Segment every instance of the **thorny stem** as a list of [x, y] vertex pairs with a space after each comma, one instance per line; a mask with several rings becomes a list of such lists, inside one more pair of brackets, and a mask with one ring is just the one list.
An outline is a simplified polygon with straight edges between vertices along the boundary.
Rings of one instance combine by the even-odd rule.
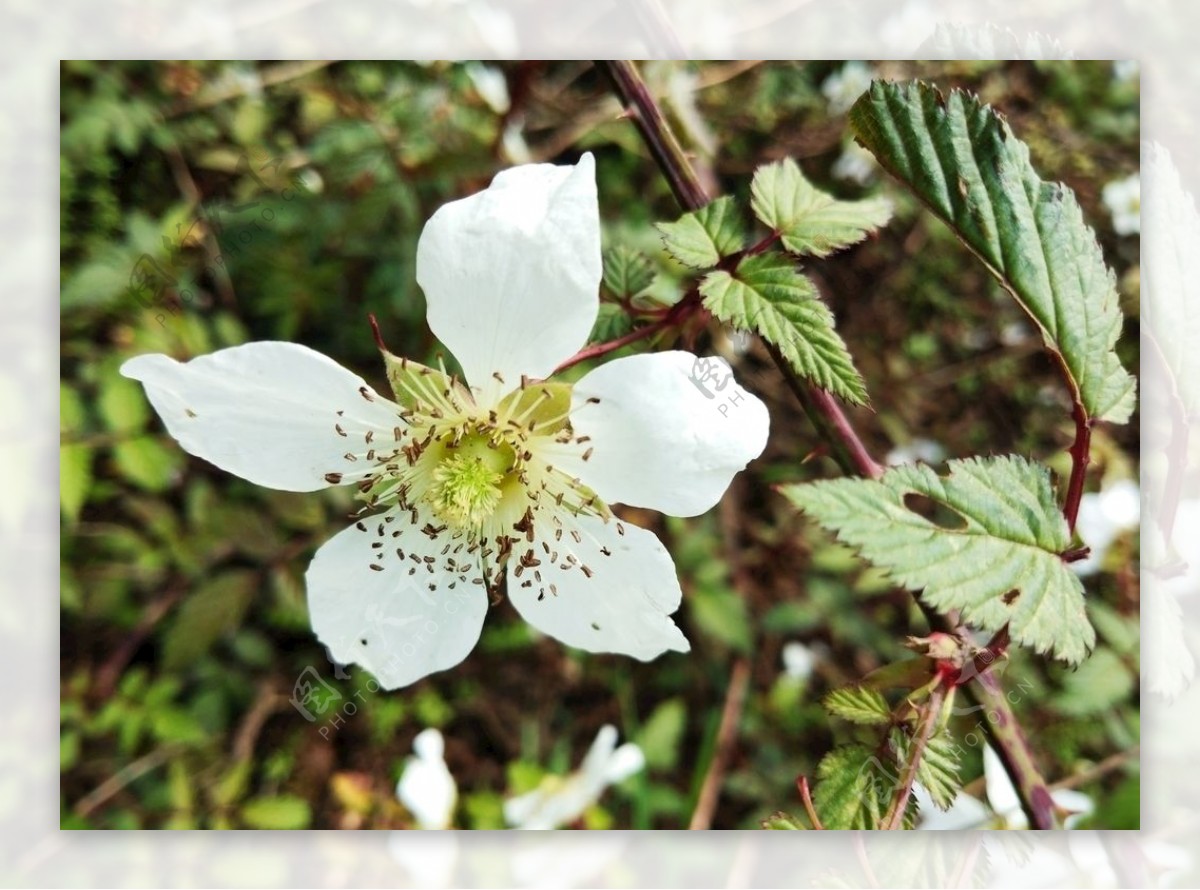
[[940, 685], [933, 689], [923, 706], [921, 717], [918, 723], [890, 805], [879, 827], [882, 830], [897, 830], [903, 827], [904, 817], [921, 761], [929, 742], [937, 731], [946, 694], [945, 689]]
[[[695, 211], [709, 203], [712, 198], [705, 191], [657, 104], [630, 61], [601, 61], [596, 64], [608, 76], [618, 97], [641, 134], [680, 204], [688, 211]], [[772, 358], [815, 426], [833, 445], [835, 458], [845, 471], [875, 478], [881, 476], [884, 468], [873, 460], [846, 418], [840, 406], [828, 392], [805, 384], [794, 375], [778, 350], [767, 344]], [[769, 239], [751, 248], [750, 252], [761, 252], [777, 238], [773, 233]]]
[[[709, 199], [658, 107], [630, 61], [598, 61], [597, 65], [609, 79], [615, 92], [638, 129], [680, 204], [690, 212], [705, 206]], [[1010, 777], [1014, 782], [1031, 825], [1038, 829], [1052, 829], [1056, 825], [1049, 791], [1034, 762], [1032, 751], [1016, 720], [998, 680], [989, 672], [979, 676], [966, 689], [969, 695], [988, 715], [986, 726]], [[800, 382], [776, 352], [771, 356], [808, 415], [831, 446], [833, 455], [845, 472], [877, 479], [884, 469], [874, 460], [838, 405], [829, 394]]]
[[661, 317], [652, 322], [613, 340], [590, 345], [582, 349], [559, 365], [553, 372], [552, 376], [583, 361], [601, 356], [675, 326], [692, 314], [698, 304], [685, 298], [673, 306]]
[[1084, 487], [1089, 459], [1092, 423], [1081, 402], [1076, 401], [1073, 410], [1073, 417], [1076, 427], [1076, 437], [1069, 451], [1072, 459], [1072, 468], [1063, 510], [1070, 531], [1074, 532]]
[[989, 672], [977, 676], [974, 683], [965, 687], [973, 700], [984, 710], [986, 717], [983, 723], [1009, 776], [1016, 788], [1024, 810], [1034, 829], [1049, 830], [1058, 827], [1050, 791], [1034, 760], [1032, 751], [1011, 707], [1008, 699], [995, 674]]

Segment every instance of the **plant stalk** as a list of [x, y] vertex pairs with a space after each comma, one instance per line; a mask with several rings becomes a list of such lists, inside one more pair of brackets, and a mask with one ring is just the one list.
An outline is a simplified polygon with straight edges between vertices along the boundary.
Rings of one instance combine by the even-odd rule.
[[[693, 212], [712, 200], [700, 184], [692, 166], [631, 61], [597, 61], [597, 65], [610, 82], [614, 92], [639, 131], [681, 207]], [[1037, 769], [1032, 752], [996, 677], [987, 671], [965, 687], [970, 697], [988, 713], [987, 729], [1021, 798], [1023, 807], [1034, 829], [1053, 829], [1056, 825], [1049, 789]], [[878, 479], [884, 468], [875, 461], [831, 394], [800, 381], [778, 353], [768, 346], [774, 361], [807, 414], [830, 445], [834, 457], [846, 473]], [[1078, 486], [1081, 494], [1087, 451], [1085, 442]]]

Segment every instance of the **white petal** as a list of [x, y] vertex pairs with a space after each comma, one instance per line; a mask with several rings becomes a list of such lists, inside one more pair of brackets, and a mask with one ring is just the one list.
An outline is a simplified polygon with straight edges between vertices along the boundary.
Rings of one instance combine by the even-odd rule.
[[417, 757], [432, 762], [442, 761], [444, 757], [444, 739], [439, 730], [431, 727], [424, 730], [413, 739], [413, 748]]
[[993, 811], [1013, 827], [1027, 823], [1017, 792], [999, 756], [991, 746], [985, 746], [983, 753], [983, 760], [987, 800]]
[[[517, 166], [499, 173], [486, 191], [442, 206], [426, 224], [417, 247], [416, 276], [427, 297], [429, 327], [458, 359], [470, 384], [484, 391], [486, 400], [519, 384], [521, 375], [543, 379], [586, 342], [598, 310], [598, 290], [601, 274], [599, 216], [592, 156], [586, 153], [574, 167], [545, 164]], [[499, 373], [507, 386], [499, 387], [492, 374]]]
[[[764, 403], [737, 384], [722, 359], [699, 359], [691, 353], [675, 351], [632, 356], [608, 362], [587, 374], [574, 386], [571, 422], [577, 434], [590, 436], [593, 452], [588, 460], [556, 459], [555, 464], [579, 477], [605, 501], [643, 507], [678, 516], [701, 514], [718, 502], [735, 474], [761, 453], [768, 439], [769, 417]], [[714, 375], [704, 383], [704, 362]], [[599, 403], [586, 403], [589, 398], [599, 398]]]
[[607, 764], [603, 777], [605, 784], [614, 784], [620, 782], [642, 770], [645, 765], [645, 755], [639, 746], [633, 743], [626, 743], [618, 748], [612, 755]]
[[446, 829], [450, 824], [457, 798], [456, 784], [443, 759], [444, 741], [439, 731], [432, 727], [423, 731], [414, 739], [413, 746], [417, 756], [409, 760], [397, 785], [397, 797], [416, 818], [421, 828], [428, 830]]
[[600, 730], [585, 756], [580, 768], [582, 773], [590, 777], [598, 777], [603, 775], [616, 747], [618, 734], [616, 728], [610, 724], [605, 724]]
[[[679, 608], [682, 594], [671, 557], [653, 533], [629, 524], [586, 517], [579, 520], [582, 543], [576, 543], [565, 533], [560, 541], [546, 541], [559, 554], [557, 563], [546, 558], [539, 544], [534, 543], [543, 559], [538, 569], [543, 580], [524, 587], [533, 571], [516, 574], [517, 559], [509, 562], [507, 594], [518, 611], [531, 625], [567, 644], [591, 652], [621, 653], [648, 661], [669, 650], [688, 652], [691, 646], [669, 616]], [[567, 555], [573, 556], [579, 565], [568, 564]], [[578, 566], [588, 566], [590, 577]]]
[[1051, 793], [1053, 802], [1057, 808], [1064, 810], [1067, 814], [1064, 819], [1064, 828], [1071, 829], [1080, 821], [1094, 811], [1094, 803], [1090, 797], [1084, 793], [1068, 789], [1061, 789]]
[[[396, 406], [379, 396], [359, 377], [327, 357], [304, 346], [281, 342], [256, 342], [222, 350], [181, 363], [163, 354], [142, 355], [126, 361], [120, 369], [123, 375], [142, 382], [149, 399], [173, 437], [187, 451], [258, 485], [290, 491], [311, 491], [330, 486], [325, 474], [348, 470], [347, 451], [360, 451], [367, 430], [386, 430], [389, 437], [398, 421]], [[360, 392], [364, 388], [375, 401], [367, 401]], [[348, 436], [339, 436], [334, 425], [340, 425]]]
[[937, 807], [928, 791], [919, 783], [914, 783], [912, 791], [917, 803], [920, 815], [919, 830], [954, 830], [977, 829], [983, 826], [989, 821], [990, 813], [981, 801], [961, 790], [955, 798], [949, 810], [943, 811]]
[[[477, 559], [453, 548], [463, 542], [444, 533], [433, 540], [420, 530], [429, 520], [419, 515], [415, 523], [407, 512], [393, 511], [391, 523], [377, 516], [346, 529], [319, 549], [306, 574], [308, 603], [313, 629], [337, 662], [358, 664], [375, 676], [384, 688], [395, 689], [460, 663], [477, 643], [488, 604], [484, 586], [473, 582], [482, 577]], [[455, 571], [447, 570], [446, 558], [456, 559]], [[453, 544], [448, 558], [440, 553], [447, 544]], [[371, 545], [383, 541], [382, 549]], [[370, 565], [383, 566], [379, 572]]]

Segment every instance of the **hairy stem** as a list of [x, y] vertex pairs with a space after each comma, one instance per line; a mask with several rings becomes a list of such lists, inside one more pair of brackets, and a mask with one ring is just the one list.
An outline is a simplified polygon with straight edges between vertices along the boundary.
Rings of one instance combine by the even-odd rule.
[[[614, 91], [638, 129], [680, 204], [687, 210], [697, 210], [710, 200], [655, 101], [630, 61], [598, 61], [597, 65], [608, 78]], [[1016, 788], [1031, 825], [1039, 829], [1055, 828], [1055, 821], [1049, 791], [1037, 768], [1028, 742], [1016, 721], [1002, 688], [994, 675], [988, 671], [966, 687], [969, 694], [989, 714], [988, 731]], [[777, 352], [772, 351], [772, 358], [807, 414], [830, 445], [833, 455], [845, 472], [877, 479], [884, 469], [875, 461], [835, 400], [829, 394], [798, 379]], [[1086, 471], [1086, 461], [1079, 473]]]
[[1083, 492], [1087, 469], [1089, 462], [1092, 423], [1081, 403], [1077, 401], [1074, 406], [1073, 417], [1076, 427], [1076, 437], [1069, 451], [1072, 459], [1072, 468], [1063, 509], [1070, 531], [1074, 531]]
[[985, 719], [981, 721], [1018, 793], [1024, 811], [1032, 827], [1041, 830], [1058, 828], [1050, 791], [1035, 762], [1032, 751], [1007, 697], [997, 677], [989, 672], [976, 677], [973, 683], [965, 687], [972, 699], [984, 709]]
[[913, 740], [906, 759], [902, 767], [899, 779], [888, 809], [878, 827], [882, 830], [897, 830], [903, 827], [904, 817], [921, 761], [929, 742], [937, 731], [946, 694], [942, 686], [937, 686], [923, 704], [920, 719], [914, 732]]

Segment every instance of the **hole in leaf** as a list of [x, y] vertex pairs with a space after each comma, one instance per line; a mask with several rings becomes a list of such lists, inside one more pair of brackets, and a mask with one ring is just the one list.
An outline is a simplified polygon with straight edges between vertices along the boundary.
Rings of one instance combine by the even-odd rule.
[[961, 515], [944, 504], [927, 496], [911, 492], [905, 494], [903, 500], [905, 507], [910, 511], [922, 517], [943, 529], [949, 531], [964, 531], [967, 527], [967, 522]]

